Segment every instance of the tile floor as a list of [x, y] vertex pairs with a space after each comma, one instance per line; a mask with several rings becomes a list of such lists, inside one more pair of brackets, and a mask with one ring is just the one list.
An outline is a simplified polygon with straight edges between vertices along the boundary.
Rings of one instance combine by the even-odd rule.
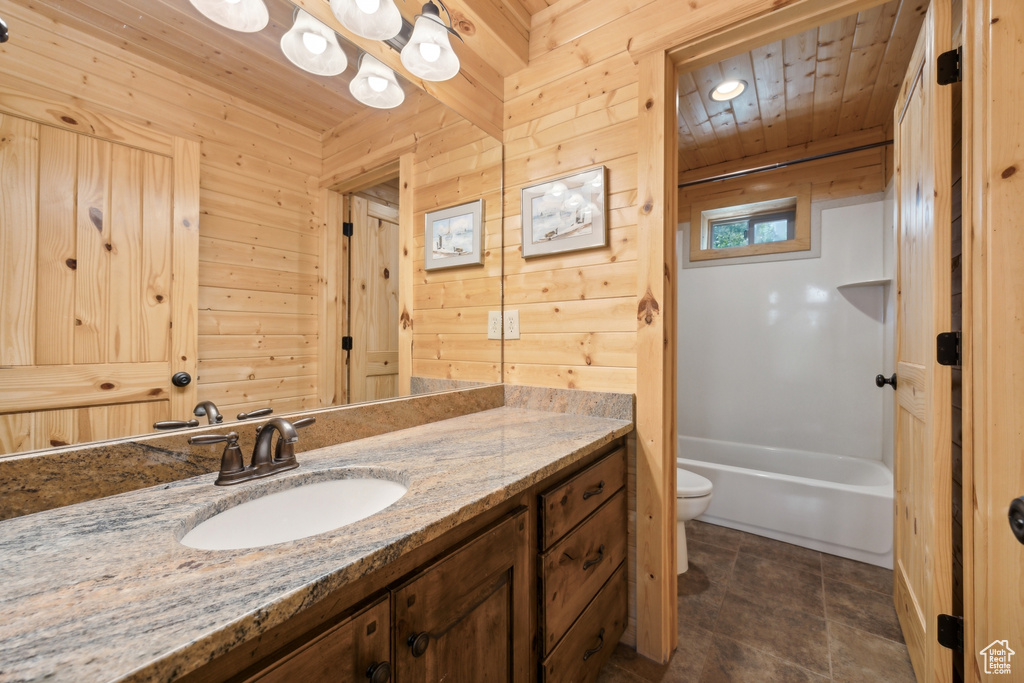
[[601, 673], [598, 683], [675, 683], [731, 681], [757, 683], [773, 681], [830, 681], [911, 683], [915, 680], [892, 603], [892, 571], [718, 526], [695, 521], [687, 523], [690, 570], [678, 578], [679, 647], [668, 665], [656, 665], [621, 644]]

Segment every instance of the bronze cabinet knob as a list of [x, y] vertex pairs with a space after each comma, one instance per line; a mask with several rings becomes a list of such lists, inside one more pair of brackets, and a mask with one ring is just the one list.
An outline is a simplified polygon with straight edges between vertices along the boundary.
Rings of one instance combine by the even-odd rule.
[[370, 665], [366, 673], [366, 677], [373, 683], [386, 683], [390, 680], [391, 670], [389, 662], [378, 662]]
[[421, 633], [410, 635], [407, 642], [411, 649], [414, 657], [420, 657], [425, 653], [429, 645], [430, 639], [429, 633], [422, 632]]

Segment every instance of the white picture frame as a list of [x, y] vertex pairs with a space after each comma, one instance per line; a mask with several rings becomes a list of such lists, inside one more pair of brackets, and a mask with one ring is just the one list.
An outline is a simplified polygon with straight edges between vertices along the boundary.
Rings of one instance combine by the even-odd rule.
[[483, 198], [472, 202], [425, 213], [425, 270], [429, 271], [468, 265], [482, 265], [484, 256], [483, 251]]
[[526, 258], [606, 246], [607, 242], [606, 213], [605, 166], [597, 166], [566, 176], [523, 188], [521, 192], [522, 244], [522, 256]]

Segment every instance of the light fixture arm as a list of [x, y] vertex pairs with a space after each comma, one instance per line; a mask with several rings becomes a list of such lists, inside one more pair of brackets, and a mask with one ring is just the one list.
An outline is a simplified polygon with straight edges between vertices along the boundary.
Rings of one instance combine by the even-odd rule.
[[414, 19], [424, 16], [437, 18], [442, 27], [450, 34], [458, 38], [461, 42], [466, 43], [459, 33], [453, 28], [454, 24], [452, 16], [442, 0], [435, 0], [446, 13], [448, 17], [448, 25], [445, 25], [440, 19], [440, 14], [433, 0], [429, 0], [423, 7], [421, 13], [416, 15]]

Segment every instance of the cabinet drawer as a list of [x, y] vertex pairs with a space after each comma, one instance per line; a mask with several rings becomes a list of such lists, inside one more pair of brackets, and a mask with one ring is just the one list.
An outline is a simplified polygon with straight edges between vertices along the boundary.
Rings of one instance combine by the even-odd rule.
[[322, 634], [248, 680], [261, 683], [287, 683], [297, 681], [305, 683], [325, 682], [340, 683], [355, 683], [368, 680], [368, 674], [373, 666], [390, 666], [390, 605], [388, 597], [384, 597], [377, 602]]
[[543, 539], [542, 546], [546, 549], [583, 520], [625, 485], [626, 465], [626, 448], [620, 448], [541, 496], [541, 524]]
[[621, 489], [589, 518], [547, 551], [541, 558], [542, 595], [543, 599], [544, 651], [550, 652], [581, 612], [625, 558], [626, 550], [626, 500], [625, 489]]
[[595, 681], [601, 668], [609, 659], [625, 629], [627, 614], [627, 593], [625, 564], [623, 562], [547, 659], [542, 664], [542, 682], [547, 683], [586, 683]]

